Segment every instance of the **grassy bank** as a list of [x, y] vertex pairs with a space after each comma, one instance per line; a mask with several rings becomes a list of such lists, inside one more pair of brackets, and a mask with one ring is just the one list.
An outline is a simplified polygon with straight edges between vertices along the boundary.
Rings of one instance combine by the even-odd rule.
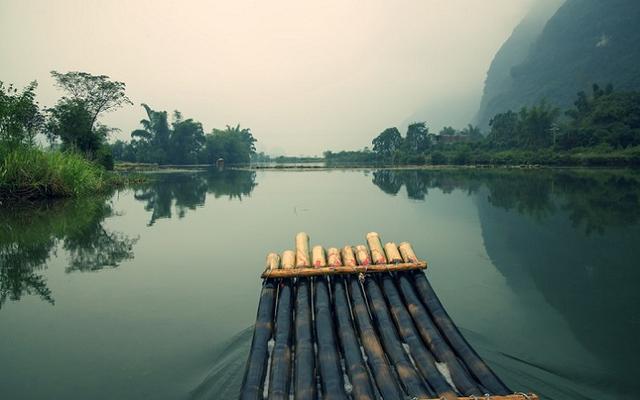
[[125, 185], [131, 178], [106, 171], [104, 168], [89, 161], [77, 154], [57, 151], [47, 151], [32, 147], [20, 146], [9, 148], [0, 148], [0, 201], [17, 200], [31, 200], [43, 198], [72, 197], [84, 196], [99, 193], [105, 193], [115, 188]]

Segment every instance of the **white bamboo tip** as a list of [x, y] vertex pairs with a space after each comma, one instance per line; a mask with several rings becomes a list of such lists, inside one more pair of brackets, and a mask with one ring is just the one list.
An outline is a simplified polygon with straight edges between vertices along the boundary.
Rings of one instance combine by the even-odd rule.
[[371, 260], [369, 252], [367, 246], [363, 245], [359, 245], [354, 249], [356, 249], [355, 253], [356, 257], [356, 259], [359, 265], [369, 265], [371, 264]]
[[344, 266], [356, 266], [357, 264], [355, 254], [352, 247], [350, 246], [344, 246], [341, 251], [342, 255], [343, 263]]
[[301, 232], [296, 235], [295, 240], [296, 251], [295, 258], [295, 267], [306, 267], [310, 266], [309, 257], [309, 237], [306, 232]]
[[400, 253], [396, 244], [392, 242], [387, 242], [384, 246], [385, 253], [389, 263], [398, 263], [403, 261], [403, 259]]
[[325, 267], [327, 264], [327, 260], [326, 260], [324, 248], [321, 246], [314, 246], [312, 250], [312, 262], [314, 267]]
[[374, 264], [386, 264], [387, 261], [378, 233], [374, 232], [369, 232], [366, 236], [369, 247], [371, 251], [371, 259]]
[[280, 265], [280, 257], [278, 254], [274, 253], [269, 253], [267, 256], [266, 261], [266, 265], [267, 269], [271, 270], [278, 269]]
[[287, 250], [282, 253], [281, 262], [283, 270], [284, 269], [290, 269], [294, 268], [295, 262], [295, 253], [291, 250]]
[[342, 265], [341, 255], [340, 254], [340, 250], [337, 248], [332, 247], [327, 249], [327, 262], [329, 266], [334, 267], [338, 267]]
[[399, 246], [399, 250], [404, 261], [414, 263], [418, 261], [418, 259], [416, 255], [413, 250], [412, 245], [408, 242], [402, 242]]

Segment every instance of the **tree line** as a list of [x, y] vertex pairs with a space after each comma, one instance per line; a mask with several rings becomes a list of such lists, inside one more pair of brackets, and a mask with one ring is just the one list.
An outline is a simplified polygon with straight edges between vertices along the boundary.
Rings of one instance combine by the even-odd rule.
[[132, 104], [125, 92], [125, 83], [112, 80], [107, 76], [75, 71], [63, 73], [51, 71], [56, 85], [64, 94], [53, 107], [43, 108], [36, 101], [37, 82], [33, 81], [20, 91], [12, 85], [7, 86], [0, 82], [0, 159], [17, 148], [37, 148], [36, 135], [41, 134], [48, 139], [51, 148], [80, 154], [88, 160], [109, 169], [113, 168], [114, 160], [167, 164], [215, 163], [217, 159], [222, 158], [231, 163], [247, 163], [255, 152], [255, 139], [250, 130], [239, 126], [214, 129], [209, 134], [205, 134], [201, 123], [191, 118], [184, 118], [180, 112], [175, 111], [170, 122], [166, 111], [157, 111], [142, 103], [147, 117], [141, 121], [141, 128], [132, 131], [130, 143], [118, 140], [112, 146], [108, 142], [109, 135], [116, 130], [101, 123], [99, 119], [107, 113]]
[[509, 111], [496, 115], [491, 119], [489, 130], [485, 136], [477, 126], [469, 125], [460, 131], [446, 126], [437, 134], [431, 134], [425, 122], [410, 123], [404, 137], [396, 127], [386, 129], [372, 140], [373, 148], [349, 152], [324, 152], [327, 163], [356, 162], [366, 162], [384, 164], [508, 164], [530, 163], [547, 164], [612, 164], [616, 163], [631, 164], [640, 164], [640, 92], [616, 92], [610, 84], [604, 88], [593, 84], [592, 93], [578, 92], [574, 107], [564, 112], [544, 101], [530, 107], [524, 107], [517, 112]]

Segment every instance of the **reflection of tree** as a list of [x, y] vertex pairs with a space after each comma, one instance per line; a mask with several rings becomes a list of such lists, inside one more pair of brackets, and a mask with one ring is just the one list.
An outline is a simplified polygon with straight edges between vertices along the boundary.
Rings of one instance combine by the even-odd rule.
[[88, 270], [93, 271], [108, 267], [115, 267], [122, 261], [133, 257], [132, 248], [137, 239], [132, 239], [122, 234], [107, 231], [102, 225], [104, 219], [113, 215], [111, 205], [103, 199], [84, 199], [72, 201], [59, 201], [39, 204], [21, 209], [4, 209], [0, 211], [0, 308], [6, 300], [19, 300], [24, 294], [35, 294], [53, 304], [54, 300], [44, 278], [37, 272], [46, 268], [46, 263], [59, 246], [69, 251], [71, 260], [67, 272]]
[[489, 190], [488, 201], [492, 206], [507, 210], [513, 210], [539, 220], [552, 216], [560, 209], [567, 211], [575, 227], [582, 227], [587, 233], [602, 232], [607, 226], [624, 226], [640, 221], [640, 174], [631, 171], [577, 170], [566, 170], [447, 169], [443, 170], [381, 170], [373, 173], [373, 183], [386, 193], [396, 195], [405, 184], [408, 197], [412, 199], [423, 200], [429, 188], [437, 188], [446, 193], [458, 189], [473, 193], [483, 186]]
[[404, 183], [398, 171], [390, 170], [381, 170], [373, 172], [373, 183], [377, 186], [384, 192], [388, 194], [395, 195], [398, 193]]
[[207, 193], [213, 194], [215, 198], [228, 195], [231, 200], [235, 198], [242, 200], [242, 196], [248, 196], [257, 184], [255, 182], [255, 171], [229, 170], [221, 171], [211, 170], [206, 172], [171, 173], [155, 175], [150, 183], [136, 188], [134, 195], [135, 199], [145, 202], [145, 210], [150, 211], [152, 215], [148, 225], [152, 225], [159, 219], [172, 217], [175, 210], [179, 219], [186, 215], [187, 210], [193, 210], [205, 203]]

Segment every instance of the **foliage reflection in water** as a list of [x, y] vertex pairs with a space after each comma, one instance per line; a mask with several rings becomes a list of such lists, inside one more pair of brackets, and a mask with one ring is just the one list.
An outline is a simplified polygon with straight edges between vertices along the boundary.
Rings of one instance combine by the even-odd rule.
[[133, 258], [133, 248], [137, 239], [107, 229], [102, 225], [105, 219], [114, 215], [112, 205], [106, 198], [87, 198], [75, 200], [68, 200], [33, 204], [15, 209], [0, 209], [0, 309], [7, 300], [20, 300], [24, 294], [33, 294], [52, 304], [56, 303], [54, 297], [40, 273], [47, 265], [49, 259], [59, 248], [69, 253], [69, 266], [65, 269], [67, 273], [79, 271], [96, 271], [106, 268], [116, 268], [122, 261]]

